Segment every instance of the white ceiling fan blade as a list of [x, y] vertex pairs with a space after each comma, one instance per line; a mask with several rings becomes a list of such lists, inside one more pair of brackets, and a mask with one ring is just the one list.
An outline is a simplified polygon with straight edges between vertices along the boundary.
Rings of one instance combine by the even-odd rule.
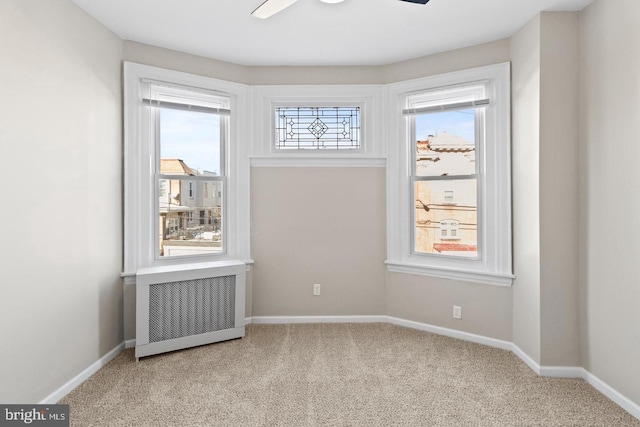
[[262, 4], [255, 9], [251, 14], [253, 16], [261, 19], [265, 19], [282, 10], [296, 2], [298, 0], [265, 0]]

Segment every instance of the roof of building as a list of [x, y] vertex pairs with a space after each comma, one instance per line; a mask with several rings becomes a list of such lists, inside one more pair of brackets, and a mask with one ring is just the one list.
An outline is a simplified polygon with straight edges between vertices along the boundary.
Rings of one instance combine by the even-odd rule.
[[473, 252], [477, 251], [477, 245], [469, 245], [457, 243], [434, 243], [434, 249], [440, 253], [445, 252]]
[[445, 152], [467, 152], [475, 150], [475, 144], [457, 135], [445, 132], [443, 132], [435, 136], [431, 135], [424, 141], [417, 141], [417, 146], [418, 152], [432, 151], [440, 153]]
[[197, 174], [194, 170], [184, 163], [184, 161], [180, 159], [161, 159], [160, 171], [162, 174], [175, 175], [185, 175], [196, 176]]

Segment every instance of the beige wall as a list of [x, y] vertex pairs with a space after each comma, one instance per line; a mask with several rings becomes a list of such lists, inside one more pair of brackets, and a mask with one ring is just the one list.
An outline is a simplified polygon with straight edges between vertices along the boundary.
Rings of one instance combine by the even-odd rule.
[[[255, 261], [253, 272], [253, 316], [362, 315], [385, 315], [385, 265], [386, 245], [385, 168], [272, 168], [254, 167], [251, 171], [251, 193], [252, 255]], [[321, 296], [312, 296], [313, 283], [322, 284]]]
[[317, 67], [283, 66], [247, 67], [158, 47], [130, 41], [124, 41], [123, 60], [247, 84], [256, 85], [339, 84], [375, 84], [390, 83], [476, 67], [509, 61], [509, 39], [503, 39], [497, 41], [382, 66], [331, 66]]
[[513, 342], [535, 361], [540, 362], [540, 289], [539, 192], [540, 66], [540, 16], [537, 16], [514, 35], [511, 40], [512, 76], [512, 192], [513, 214], [513, 248], [515, 280], [513, 286]]
[[321, 67], [279, 66], [273, 66], [269, 67], [248, 67], [248, 81], [245, 83], [256, 85], [284, 85], [313, 84], [376, 84], [384, 82], [383, 70], [381, 67], [371, 66], [325, 66]]
[[249, 67], [225, 62], [131, 41], [124, 41], [124, 60], [169, 69], [246, 84], [261, 85], [294, 84], [344, 84], [379, 83], [383, 81], [382, 70], [378, 67], [363, 66], [309, 67]]
[[122, 261], [121, 74], [122, 41], [67, 0], [3, 0], [0, 4], [0, 55], [5, 61], [0, 69], [2, 85], [0, 153], [6, 178], [17, 185], [4, 186], [2, 216], [4, 225], [0, 275], [0, 324], [2, 340], [0, 355], [0, 403], [34, 403], [43, 399], [122, 342], [123, 338], [121, 265]]
[[540, 151], [539, 156], [540, 202], [540, 248], [541, 366], [580, 366], [581, 362], [579, 340], [578, 311], [578, 226], [580, 213], [578, 201], [579, 169], [579, 86], [578, 82], [579, 16], [576, 12], [549, 12], [541, 14], [540, 26], [541, 63], [540, 76]]
[[135, 42], [125, 40], [123, 43], [123, 60], [168, 69], [241, 83], [246, 83], [248, 79], [248, 68], [243, 66], [213, 59], [203, 57], [172, 50]]
[[579, 220], [578, 187], [578, 134], [579, 130], [578, 113], [578, 14], [574, 12], [546, 12], [537, 16], [511, 38], [512, 72], [512, 116], [513, 154], [512, 158], [514, 233], [514, 272], [516, 276], [513, 287], [513, 329], [514, 343], [541, 366], [581, 366], [578, 325], [578, 224]]
[[[456, 330], [507, 341], [512, 341], [512, 288], [442, 279], [425, 276], [396, 273], [387, 273], [386, 288], [387, 315], [394, 317]], [[462, 306], [462, 320], [452, 319], [452, 305]]]
[[248, 67], [248, 84], [264, 85], [287, 84], [371, 84], [391, 83], [443, 73], [455, 70], [459, 70], [505, 62], [509, 60], [509, 43], [507, 38], [497, 41], [391, 64], [379, 66], [308, 67]]
[[506, 62], [510, 60], [509, 51], [509, 38], [496, 41], [436, 54], [383, 66], [384, 83], [391, 83], [460, 70]]
[[581, 13], [580, 50], [581, 128], [582, 168], [580, 192], [581, 200], [581, 255], [580, 262], [581, 278], [581, 327], [583, 362], [585, 368], [640, 406], [640, 291], [638, 268], [640, 257], [640, 234], [637, 223], [640, 213], [640, 196], [638, 191], [640, 180], [640, 147], [638, 140], [640, 132], [640, 4], [637, 0], [597, 0]]

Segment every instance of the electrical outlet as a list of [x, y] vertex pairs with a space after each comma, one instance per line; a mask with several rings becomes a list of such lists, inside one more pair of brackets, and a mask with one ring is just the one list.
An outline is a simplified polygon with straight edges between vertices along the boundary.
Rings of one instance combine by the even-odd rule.
[[313, 287], [313, 295], [315, 296], [319, 296], [321, 293], [321, 285], [319, 284], [314, 284]]
[[461, 319], [462, 317], [462, 307], [460, 306], [455, 306], [454, 304], [453, 309], [453, 318], [457, 319]]

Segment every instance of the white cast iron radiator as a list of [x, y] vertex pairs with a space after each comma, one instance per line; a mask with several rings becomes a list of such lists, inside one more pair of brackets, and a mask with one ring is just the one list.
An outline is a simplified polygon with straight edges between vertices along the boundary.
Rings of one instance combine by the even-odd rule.
[[213, 263], [204, 263], [197, 266], [177, 266], [152, 268], [140, 270], [136, 277], [136, 343], [135, 354], [136, 358], [245, 336], [244, 317], [246, 268], [244, 263], [237, 261], [222, 261]]

